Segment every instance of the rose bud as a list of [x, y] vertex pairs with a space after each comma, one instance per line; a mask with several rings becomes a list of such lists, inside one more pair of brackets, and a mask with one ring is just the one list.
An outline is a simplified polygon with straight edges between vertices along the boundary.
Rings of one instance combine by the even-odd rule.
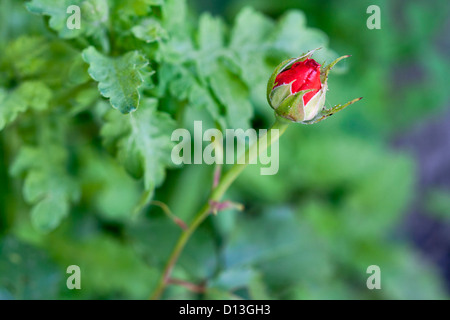
[[331, 69], [336, 63], [345, 58], [349, 55], [340, 57], [324, 68], [311, 57], [316, 49], [296, 58], [292, 58], [285, 61], [278, 65], [269, 80], [267, 88], [267, 100], [278, 116], [282, 117], [291, 121], [309, 124], [318, 122], [339, 111], [362, 98], [355, 99], [343, 105], [337, 105], [329, 109], [325, 109], [325, 96], [328, 89], [327, 84], [328, 74]]

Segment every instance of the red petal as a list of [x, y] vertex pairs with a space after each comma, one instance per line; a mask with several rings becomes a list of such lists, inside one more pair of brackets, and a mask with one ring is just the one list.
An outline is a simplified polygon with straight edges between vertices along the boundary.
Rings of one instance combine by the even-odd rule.
[[280, 85], [284, 84], [288, 84], [293, 82], [291, 88], [291, 93], [294, 94], [300, 91], [305, 90], [312, 89], [314, 90], [307, 93], [303, 96], [303, 103], [307, 104], [312, 97], [320, 90], [322, 86], [320, 78], [320, 66], [315, 60], [311, 59], [306, 59], [306, 60], [294, 63], [290, 69], [284, 71], [277, 75], [274, 88]]

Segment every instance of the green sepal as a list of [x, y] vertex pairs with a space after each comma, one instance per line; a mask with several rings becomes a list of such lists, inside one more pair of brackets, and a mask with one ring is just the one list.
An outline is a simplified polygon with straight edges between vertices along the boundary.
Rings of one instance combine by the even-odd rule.
[[327, 85], [325, 85], [304, 105], [303, 109], [304, 113], [304, 120], [302, 121], [310, 121], [310, 120], [315, 118], [317, 114], [319, 114], [324, 108], [325, 101], [326, 97]]
[[306, 90], [300, 91], [295, 94], [290, 96], [284, 100], [276, 110], [277, 115], [295, 122], [302, 122], [304, 118], [303, 102], [302, 99], [304, 94], [313, 90], [313, 89]]
[[362, 99], [362, 97], [361, 97], [350, 101], [343, 105], [339, 104], [329, 109], [325, 109], [316, 116], [316, 117], [309, 121], [306, 121], [303, 123], [308, 124], [313, 124], [319, 122], [336, 113], [342, 110], [352, 104]]
[[282, 102], [282, 101], [291, 95], [291, 84], [285, 84], [277, 87], [272, 90], [269, 97], [269, 104], [270, 104], [272, 108], [277, 109], [278, 107]]
[[270, 100], [270, 93], [271, 93], [275, 83], [276, 76], [292, 61], [296, 59], [297, 58], [291, 58], [282, 62], [276, 67], [271, 76], [269, 79], [267, 86], [267, 100], [270, 105], [271, 105]]
[[320, 74], [321, 81], [323, 84], [326, 83], [328, 76], [328, 75], [331, 70], [338, 62], [351, 56], [352, 55], [346, 55], [338, 58], [329, 64], [321, 71], [321, 76]]

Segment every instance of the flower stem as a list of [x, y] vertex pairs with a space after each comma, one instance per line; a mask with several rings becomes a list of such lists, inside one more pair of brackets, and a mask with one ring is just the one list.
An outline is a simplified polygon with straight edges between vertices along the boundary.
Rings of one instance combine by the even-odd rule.
[[213, 189], [209, 198], [200, 210], [195, 216], [194, 219], [188, 228], [182, 232], [167, 262], [160, 279], [156, 288], [150, 297], [151, 300], [159, 299], [165, 288], [170, 282], [170, 275], [181, 253], [190, 237], [200, 224], [208, 217], [212, 210], [211, 203], [220, 201], [220, 200], [227, 190], [248, 164], [252, 161], [254, 157], [258, 155], [264, 151], [284, 133], [290, 123], [277, 117], [275, 122], [265, 135], [260, 137], [256, 143], [249, 147], [244, 155], [231, 168], [221, 179], [217, 186]]

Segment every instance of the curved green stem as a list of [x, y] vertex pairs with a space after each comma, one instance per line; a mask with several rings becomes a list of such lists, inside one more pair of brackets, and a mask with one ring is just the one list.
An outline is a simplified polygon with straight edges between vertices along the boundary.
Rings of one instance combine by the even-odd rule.
[[[216, 188], [214, 188], [208, 200], [201, 209], [195, 216], [193, 221], [187, 229], [183, 231], [174, 248], [167, 262], [157, 286], [149, 299], [159, 299], [169, 281], [172, 270], [185, 246], [190, 237], [200, 224], [208, 217], [211, 212], [211, 202], [215, 201], [219, 201], [234, 181], [251, 161], [256, 156], [267, 149], [272, 143], [278, 140], [280, 136], [284, 133], [290, 123], [278, 117], [272, 127], [268, 130], [267, 135], [261, 136], [256, 143], [249, 147], [246, 152], [237, 163], [233, 165], [231, 169], [222, 177]], [[248, 158], [248, 162], [244, 160]]]

